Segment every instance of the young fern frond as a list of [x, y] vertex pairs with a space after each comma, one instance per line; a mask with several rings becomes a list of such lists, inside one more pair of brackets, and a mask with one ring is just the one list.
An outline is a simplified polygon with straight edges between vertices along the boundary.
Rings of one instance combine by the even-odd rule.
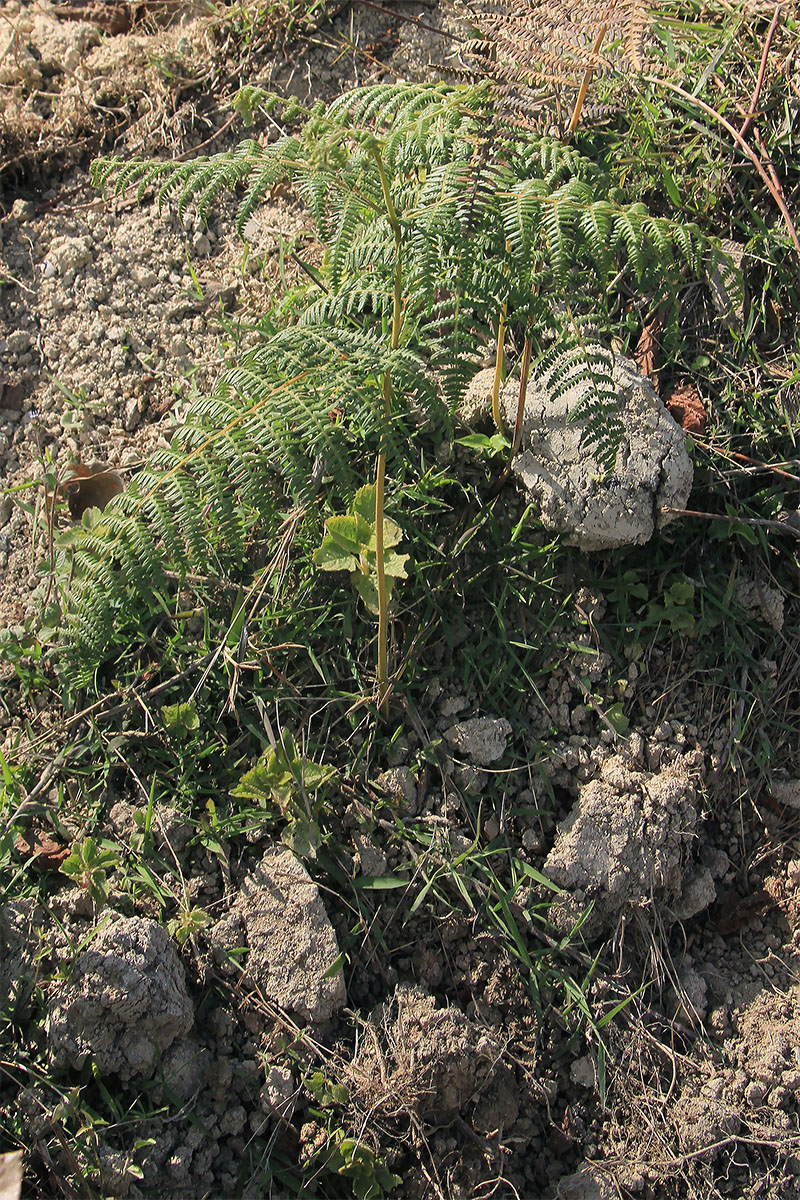
[[[70, 531], [67, 629], [80, 679], [85, 680], [138, 613], [166, 613], [187, 574], [245, 573], [251, 541], [276, 526], [285, 493], [307, 506], [323, 474], [334, 511], [343, 511], [364, 479], [365, 463], [385, 450], [388, 472], [400, 482], [411, 469], [407, 441], [416, 427], [446, 431], [450, 416], [495, 335], [501, 310], [511, 335], [528, 337], [554, 396], [563, 396], [577, 383], [585, 384], [585, 437], [608, 467], [621, 434], [608, 355], [596, 344], [611, 327], [610, 285], [625, 273], [666, 300], [675, 296], [682, 274], [700, 262], [705, 243], [694, 227], [652, 217], [642, 205], [626, 203], [606, 173], [570, 146], [498, 126], [489, 85], [381, 85], [355, 90], [328, 106], [306, 111], [260, 89], [243, 89], [237, 106], [248, 119], [260, 107], [303, 123], [265, 147], [250, 138], [233, 151], [186, 163], [98, 161], [92, 171], [96, 184], [119, 191], [136, 185], [140, 199], [153, 187], [160, 203], [193, 204], [202, 215], [225, 190], [240, 196], [237, 224], [240, 234], [278, 180], [286, 180], [307, 206], [326, 254], [290, 326], [270, 335], [225, 373], [211, 396], [194, 400], [169, 449], [156, 455], [123, 496], [116, 498], [91, 528]], [[386, 380], [400, 407], [386, 404]]]

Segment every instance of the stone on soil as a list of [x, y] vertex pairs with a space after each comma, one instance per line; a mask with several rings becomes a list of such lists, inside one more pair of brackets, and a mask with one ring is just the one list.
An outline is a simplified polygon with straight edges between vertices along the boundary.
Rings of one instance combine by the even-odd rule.
[[478, 717], [458, 723], [444, 732], [445, 739], [452, 750], [457, 754], [466, 756], [474, 763], [480, 766], [486, 766], [500, 759], [504, 753], [511, 730], [510, 722], [504, 718]]
[[51, 991], [47, 1023], [53, 1066], [80, 1068], [88, 1057], [102, 1075], [115, 1074], [122, 1080], [151, 1078], [161, 1057], [176, 1039], [186, 1034], [194, 1023], [193, 1007], [187, 993], [183, 967], [166, 931], [154, 921], [135, 917], [119, 917], [100, 930], [87, 949], [77, 956], [69, 981]]
[[593, 901], [594, 906], [586, 927], [593, 931], [613, 925], [623, 911], [657, 906], [660, 918], [675, 917], [677, 907], [684, 920], [695, 913], [685, 910], [684, 880], [692, 879], [691, 893], [703, 907], [716, 895], [709, 872], [706, 888], [697, 886], [696, 870], [691, 863], [691, 845], [699, 829], [695, 789], [685, 765], [680, 760], [655, 774], [631, 769], [619, 755], [604, 762], [599, 777], [580, 788], [577, 804], [558, 828], [555, 844], [543, 867], [550, 878], [573, 895], [564, 908], [578, 915]]
[[[661, 508], [685, 508], [692, 488], [693, 470], [684, 435], [655, 392], [630, 359], [614, 357], [614, 380], [617, 388], [624, 434], [613, 472], [606, 476], [591, 446], [582, 444], [583, 421], [569, 421], [569, 414], [577, 408], [586, 393], [586, 384], [575, 384], [559, 396], [552, 396], [551, 373], [530, 380], [526, 396], [521, 452], [514, 459], [513, 468], [544, 527], [587, 552], [647, 542], [656, 530], [673, 518]], [[507, 422], [512, 428], [516, 417], [519, 383], [507, 382], [500, 396]]]
[[452, 1007], [438, 1007], [435, 998], [417, 985], [397, 985], [393, 999], [378, 1006], [367, 1020], [367, 1032], [352, 1063], [346, 1068], [346, 1080], [352, 1092], [365, 1107], [375, 1107], [384, 1112], [413, 1113], [441, 1124], [456, 1117], [472, 1097], [485, 1087], [502, 1055], [502, 1048], [495, 1035]]
[[301, 863], [289, 849], [272, 847], [268, 850], [256, 870], [244, 880], [240, 894], [228, 915], [215, 926], [211, 937], [218, 960], [242, 945], [248, 947], [243, 983], [257, 989], [265, 998], [311, 1022], [321, 1023], [330, 1019], [347, 1001], [342, 968], [329, 977], [328, 972], [339, 955], [339, 948], [318, 889]]

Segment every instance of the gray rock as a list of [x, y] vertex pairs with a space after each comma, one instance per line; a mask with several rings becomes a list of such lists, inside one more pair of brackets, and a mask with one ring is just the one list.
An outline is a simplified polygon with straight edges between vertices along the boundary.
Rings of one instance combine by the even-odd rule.
[[775, 801], [780, 805], [796, 809], [800, 809], [800, 779], [789, 779], [787, 780], [777, 780], [772, 783], [770, 790]]
[[[545, 527], [586, 552], [649, 541], [655, 530], [673, 518], [661, 508], [685, 508], [692, 486], [693, 471], [682, 431], [632, 361], [618, 357], [614, 361], [614, 380], [618, 391], [624, 436], [613, 471], [606, 477], [590, 445], [581, 445], [584, 423], [567, 419], [585, 395], [585, 385], [574, 385], [554, 399], [548, 384], [553, 372], [528, 384], [521, 451], [514, 459], [513, 468]], [[514, 425], [519, 385], [513, 381], [505, 386], [500, 397], [508, 423]]]
[[500, 759], [505, 751], [508, 737], [511, 732], [511, 725], [505, 718], [477, 717], [457, 724], [446, 730], [444, 736], [449, 745], [455, 752], [466, 756], [474, 763], [480, 766], [486, 766]]
[[[555, 844], [543, 867], [550, 878], [573, 895], [564, 904], [564, 914], [572, 918], [591, 902], [595, 903], [585, 929], [593, 933], [613, 925], [623, 911], [658, 905], [662, 917], [679, 907], [689, 866], [691, 844], [698, 830], [698, 814], [695, 802], [695, 789], [685, 765], [679, 761], [657, 774], [632, 770], [619, 755], [605, 761], [598, 777], [581, 788], [576, 806], [559, 827]], [[709, 901], [715, 897], [712, 890], [705, 893]]]
[[15, 355], [19, 355], [25, 353], [29, 348], [31, 344], [31, 336], [26, 330], [18, 330], [9, 334], [7, 340], [7, 349], [10, 354]]
[[33, 219], [35, 215], [35, 205], [33, 201], [19, 198], [13, 202], [10, 216], [21, 224], [29, 221]]
[[312, 1022], [320, 1023], [328, 1020], [347, 1002], [342, 968], [329, 977], [328, 972], [339, 955], [339, 947], [318, 890], [302, 864], [289, 849], [275, 847], [268, 850], [256, 870], [244, 880], [240, 894], [228, 915], [214, 927], [211, 937], [217, 958], [245, 944], [248, 948], [243, 981], [278, 1005]]
[[710, 1161], [726, 1151], [725, 1140], [736, 1135], [742, 1124], [741, 1114], [733, 1107], [724, 1101], [708, 1095], [696, 1095], [688, 1094], [679, 1098], [671, 1115], [680, 1148], [685, 1153], [707, 1152]]
[[704, 866], [700, 866], [688, 872], [682, 885], [681, 894], [672, 907], [675, 917], [680, 920], [687, 920], [701, 912], [705, 911], [716, 899], [716, 888], [711, 870]]
[[23, 1171], [23, 1153], [18, 1151], [0, 1154], [0, 1196], [13, 1200], [21, 1194]]
[[490, 415], [495, 372], [494, 368], [484, 368], [475, 375], [467, 386], [465, 393], [458, 405], [457, 415], [464, 424], [471, 427], [479, 423]]
[[68, 271], [75, 271], [91, 262], [93, 255], [91, 244], [87, 237], [74, 237], [62, 236], [54, 239], [50, 247], [48, 255], [48, 262], [55, 266], [62, 274]]
[[188, 1101], [199, 1091], [211, 1061], [210, 1052], [193, 1037], [189, 1036], [176, 1041], [164, 1055], [161, 1068], [166, 1092], [171, 1093], [182, 1101]]
[[417, 808], [417, 784], [408, 768], [404, 766], [396, 766], [388, 769], [381, 773], [375, 780], [375, 786], [389, 795], [398, 805], [403, 813], [415, 813]]
[[126, 401], [125, 405], [123, 422], [125, 430], [129, 432], [133, 431], [140, 424], [141, 416], [137, 399], [133, 397]]
[[52, 1061], [55, 1067], [71, 1066], [78, 1069], [89, 1056], [102, 1074], [116, 1074], [123, 1080], [152, 1078], [159, 1059], [177, 1039], [188, 1033], [194, 1020], [193, 1008], [186, 990], [183, 966], [165, 930], [154, 921], [137, 918], [118, 917], [99, 931], [87, 950], [77, 956], [69, 982], [52, 986], [49, 998], [47, 1024]]
[[265, 1084], [261, 1089], [259, 1097], [261, 1107], [265, 1113], [270, 1115], [274, 1114], [284, 1119], [290, 1119], [298, 1096], [298, 1089], [292, 1073], [289, 1068], [277, 1065], [272, 1065], [267, 1072]]

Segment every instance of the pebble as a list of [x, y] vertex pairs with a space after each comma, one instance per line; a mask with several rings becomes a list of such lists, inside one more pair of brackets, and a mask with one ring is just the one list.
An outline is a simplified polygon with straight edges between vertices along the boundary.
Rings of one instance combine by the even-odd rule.
[[18, 199], [13, 202], [10, 216], [21, 224], [25, 223], [33, 219], [35, 215], [35, 207], [34, 202], [29, 200]]
[[126, 402], [124, 412], [124, 419], [123, 423], [126, 431], [131, 432], [139, 425], [141, 418], [137, 400], [134, 396]]
[[29, 349], [31, 342], [31, 337], [29, 333], [23, 330], [18, 330], [10, 334], [7, 339], [6, 344], [8, 352], [13, 355], [20, 355]]

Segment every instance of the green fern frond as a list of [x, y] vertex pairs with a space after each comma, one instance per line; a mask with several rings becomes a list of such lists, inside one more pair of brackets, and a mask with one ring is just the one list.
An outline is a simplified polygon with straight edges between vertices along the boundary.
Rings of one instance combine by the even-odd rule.
[[[265, 146], [250, 137], [233, 151], [183, 163], [98, 160], [92, 178], [102, 189], [155, 191], [159, 204], [174, 203], [181, 214], [192, 204], [203, 217], [224, 192], [236, 194], [239, 235], [278, 182], [286, 181], [307, 208], [325, 252], [314, 281], [297, 299], [292, 324], [269, 335], [226, 371], [210, 396], [195, 399], [168, 450], [160, 451], [92, 528], [71, 531], [64, 574], [70, 576], [67, 633], [83, 680], [142, 614], [168, 614], [186, 575], [245, 574], [251, 544], [274, 528], [287, 498], [309, 507], [322, 474], [341, 512], [362, 483], [366, 463], [382, 448], [399, 483], [411, 472], [407, 442], [420, 425], [439, 438], [496, 330], [500, 311], [507, 311], [512, 334], [532, 337], [549, 386], [562, 396], [580, 382], [585, 440], [608, 468], [621, 434], [609, 357], [596, 344], [610, 330], [605, 295], [615, 277], [627, 273], [640, 289], [652, 288], [676, 314], [679, 281], [702, 262], [705, 244], [695, 227], [653, 217], [642, 204], [624, 204], [609, 175], [572, 146], [510, 128], [495, 116], [490, 84], [383, 84], [355, 90], [327, 105], [308, 109], [257, 88], [243, 89], [237, 104], [249, 121], [260, 108], [299, 124]], [[397, 294], [404, 319], [393, 344], [387, 335]], [[387, 379], [397, 402], [387, 417], [384, 392]]]

